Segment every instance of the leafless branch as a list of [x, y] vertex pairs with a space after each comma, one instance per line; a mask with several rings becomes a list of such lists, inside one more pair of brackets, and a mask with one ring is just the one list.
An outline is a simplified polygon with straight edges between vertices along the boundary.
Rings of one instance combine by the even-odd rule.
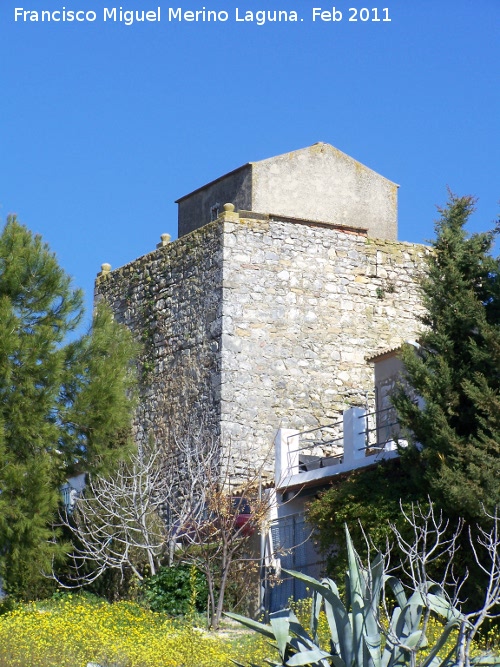
[[[406, 512], [401, 503], [401, 511], [407, 524], [411, 529], [411, 538], [406, 539], [394, 524], [390, 526], [395, 537], [399, 552], [402, 556], [401, 563], [401, 570], [410, 582], [412, 587], [423, 591], [425, 586], [430, 582], [438, 585], [454, 606], [460, 602], [460, 592], [468, 576], [468, 571], [462, 572], [460, 578], [454, 570], [456, 553], [459, 548], [459, 538], [464, 526], [464, 519], [459, 519], [456, 526], [452, 529], [449, 520], [445, 519], [442, 512], [436, 512], [433, 503], [429, 500], [428, 505], [412, 504], [410, 512]], [[439, 572], [439, 577], [435, 578], [435, 572]]]
[[[478, 610], [465, 614], [466, 622], [461, 629], [460, 644], [458, 667], [468, 667], [471, 645], [475, 636], [486, 619], [500, 618], [500, 519], [498, 506], [491, 515], [483, 506], [484, 516], [489, 520], [491, 527], [489, 531], [478, 524], [475, 529], [475, 535], [469, 527], [469, 541], [476, 563], [481, 571], [486, 575], [486, 586], [482, 605]], [[482, 547], [482, 554], [478, 548]]]
[[74, 536], [74, 547], [71, 557], [73, 567], [68, 582], [59, 582], [69, 587], [93, 582], [107, 569], [118, 569], [122, 574], [129, 567], [140, 580], [143, 576], [140, 564], [146, 562], [151, 573], [156, 572], [165, 539], [164, 528], [159, 516], [164, 488], [161, 462], [163, 457], [161, 448], [150, 447], [141, 449], [127, 462], [122, 462], [113, 477], [89, 478], [83, 494], [76, 498], [73, 511], [66, 510], [61, 516], [61, 522]]
[[[473, 531], [469, 526], [468, 533], [470, 546], [479, 570], [485, 575], [486, 583], [483, 602], [479, 609], [465, 613], [462, 609], [464, 601], [460, 600], [460, 592], [468, 576], [467, 570], [458, 578], [453, 571], [454, 562], [459, 546], [458, 539], [464, 527], [464, 522], [461, 518], [453, 530], [441, 513], [437, 514], [430, 500], [427, 510], [418, 505], [413, 506], [409, 514], [402, 511], [407, 522], [412, 529], [412, 539], [405, 539], [395, 526], [391, 525], [398, 547], [403, 555], [402, 570], [410, 580], [410, 587], [421, 591], [425, 600], [426, 582], [437, 583], [452, 605], [461, 621], [457, 642], [456, 661], [457, 667], [468, 667], [472, 641], [486, 619], [500, 618], [500, 517], [498, 507], [491, 515], [483, 508], [485, 523], [490, 525], [490, 529], [477, 525]], [[440, 572], [439, 580], [432, 579], [429, 569], [431, 563], [440, 567], [431, 569]]]

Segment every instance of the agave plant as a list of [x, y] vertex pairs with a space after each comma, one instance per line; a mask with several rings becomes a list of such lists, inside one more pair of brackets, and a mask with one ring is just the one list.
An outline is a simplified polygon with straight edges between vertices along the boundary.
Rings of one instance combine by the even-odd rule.
[[[266, 625], [236, 614], [227, 615], [272, 640], [281, 661], [268, 663], [276, 667], [293, 667], [297, 666], [328, 667], [417, 667], [451, 667], [457, 664], [455, 645], [445, 658], [438, 657], [454, 629], [467, 623], [465, 617], [449, 602], [440, 586], [431, 582], [421, 586], [408, 597], [400, 580], [386, 573], [383, 555], [378, 553], [368, 567], [363, 567], [346, 527], [348, 568], [345, 597], [343, 601], [334, 581], [327, 578], [320, 581], [299, 572], [286, 572], [307, 584], [313, 594], [310, 635], [302, 626], [290, 608], [270, 614], [270, 624]], [[428, 646], [426, 635], [427, 625], [432, 612], [445, 620], [442, 634], [432, 647]], [[322, 608], [325, 612], [330, 635], [330, 653], [319, 647], [318, 622]], [[396, 602], [387, 624], [383, 623], [380, 615], [386, 586], [390, 587]], [[488, 654], [470, 660], [470, 665], [500, 665], [500, 658]], [[417, 656], [422, 648], [427, 649], [423, 658], [417, 662]]]

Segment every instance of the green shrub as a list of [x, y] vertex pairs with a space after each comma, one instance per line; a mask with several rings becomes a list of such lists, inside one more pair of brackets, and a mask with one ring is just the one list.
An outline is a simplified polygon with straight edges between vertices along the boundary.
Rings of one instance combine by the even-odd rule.
[[5, 614], [11, 612], [16, 608], [18, 604], [15, 599], [10, 596], [6, 596], [0, 599], [0, 615]]
[[163, 567], [157, 573], [146, 580], [143, 584], [144, 596], [151, 610], [158, 612], [165, 612], [173, 616], [190, 614], [197, 611], [202, 612], [206, 610], [208, 591], [205, 576], [194, 566], [180, 564], [169, 567]]
[[[379, 549], [384, 550], [387, 539], [394, 537], [389, 525], [394, 523], [409, 540], [413, 536], [402, 515], [401, 498], [405, 510], [410, 511], [412, 502], [425, 502], [426, 498], [419, 495], [418, 489], [413, 488], [407, 474], [403, 471], [399, 460], [383, 462], [372, 468], [353, 471], [347, 478], [333, 483], [330, 488], [308, 505], [308, 521], [315, 529], [315, 537], [318, 541], [319, 547], [328, 559], [328, 575], [334, 579], [342, 591], [344, 576], [348, 566], [347, 548], [344, 537], [346, 523], [354, 541], [360, 547], [359, 552], [362, 558], [366, 558], [368, 554], [365, 548], [365, 534], [369, 534], [371, 542]], [[332, 544], [336, 547], [332, 554]]]

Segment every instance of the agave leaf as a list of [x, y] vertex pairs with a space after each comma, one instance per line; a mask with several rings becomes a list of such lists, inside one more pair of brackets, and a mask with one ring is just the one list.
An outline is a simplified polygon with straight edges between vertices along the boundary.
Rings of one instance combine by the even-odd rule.
[[406, 646], [407, 640], [411, 633], [417, 631], [423, 609], [423, 607], [416, 602], [411, 602], [411, 597], [404, 608], [396, 607], [393, 613], [391, 620], [389, 635], [384, 651], [382, 662], [382, 667], [400, 667], [408, 664], [408, 650]]
[[391, 648], [389, 652], [389, 661], [384, 654], [384, 663], [389, 667], [407, 667], [408, 663], [408, 651], [404, 650], [400, 644], [395, 643], [391, 643]]
[[427, 639], [421, 630], [416, 630], [418, 631], [413, 632], [405, 639], [404, 644], [404, 648], [413, 649], [419, 644], [419, 648], [423, 648], [429, 644]]
[[319, 648], [314, 644], [310, 645], [306, 643], [299, 638], [293, 637], [290, 642], [289, 647], [289, 652], [286, 659], [282, 660], [284, 664], [288, 664], [288, 660], [290, 660], [294, 655], [299, 654], [301, 655], [317, 649]]
[[345, 605], [348, 610], [352, 607], [350, 577], [348, 570], [345, 574], [344, 581], [345, 597], [344, 595]]
[[380, 633], [379, 631], [375, 634], [369, 635], [365, 633], [363, 638], [364, 640], [364, 650], [365, 654], [364, 663], [364, 667], [381, 667], [382, 663], [382, 656], [380, 650], [382, 643]]
[[235, 613], [230, 612], [226, 612], [225, 615], [239, 622], [249, 628], [262, 634], [270, 639], [277, 640], [270, 626], [261, 623]]
[[314, 649], [305, 651], [295, 654], [285, 663], [289, 667], [293, 667], [305, 665], [311, 665], [317, 663], [322, 660], [331, 657], [330, 654], [318, 648]]
[[373, 612], [374, 610], [377, 614], [379, 609], [381, 592], [382, 592], [384, 568], [384, 560], [381, 553], [377, 553], [370, 567], [371, 573], [371, 589], [370, 594], [367, 598], [371, 605]]
[[277, 644], [279, 653], [283, 661], [285, 661], [286, 655], [286, 650], [290, 640], [290, 634], [289, 632], [290, 622], [289, 618], [291, 610], [285, 609], [272, 613], [270, 616], [270, 622], [272, 629], [273, 629]]
[[346, 663], [338, 656], [336, 655], [332, 655], [330, 659], [333, 665], [333, 667], [346, 667]]
[[296, 637], [292, 637], [290, 641], [290, 646], [297, 652], [301, 652], [315, 649], [318, 646], [312, 642]]
[[310, 576], [297, 571], [283, 569], [284, 572], [308, 584], [308, 585], [313, 591], [317, 591], [321, 596], [328, 600], [332, 601], [335, 596], [340, 600], [340, 598], [337, 587], [333, 581], [329, 579], [323, 579], [321, 582]]
[[423, 611], [426, 605], [420, 594], [413, 594], [409, 599], [406, 605], [402, 610], [395, 629], [396, 636], [400, 638], [406, 638], [413, 632], [418, 630], [421, 620]]
[[399, 646], [393, 645], [389, 655], [390, 659], [387, 663], [388, 667], [407, 667], [408, 663], [407, 653]]
[[394, 651], [395, 647], [390, 638], [395, 635], [397, 623], [401, 613], [401, 607], [395, 607], [392, 614], [390, 623], [382, 656], [382, 667], [387, 667], [391, 664], [394, 659]]
[[427, 603], [430, 609], [439, 615], [443, 617], [448, 621], [455, 620], [460, 621], [464, 620], [463, 615], [442, 595], [427, 593], [426, 598]]
[[310, 636], [299, 622], [294, 612], [290, 610], [289, 620], [290, 622], [290, 633], [294, 635], [294, 636], [290, 638], [289, 642], [292, 647], [299, 651], [303, 651], [305, 649], [310, 650], [317, 648], [317, 644]]
[[364, 610], [363, 587], [364, 578], [359, 566], [357, 555], [355, 551], [349, 531], [346, 524], [345, 528], [348, 560], [349, 580], [351, 603], [351, 611], [353, 659], [359, 667], [363, 664], [363, 642]]
[[352, 663], [353, 655], [352, 628], [351, 618], [341, 600], [336, 584], [330, 580], [326, 580], [334, 595], [332, 599], [324, 598], [324, 606], [331, 636], [336, 651], [348, 666]]
[[400, 580], [396, 577], [392, 575], [384, 576], [384, 582], [390, 585], [392, 591], [395, 596], [398, 605], [402, 608], [406, 607], [407, 602], [407, 598], [402, 584]]
[[377, 553], [371, 565], [371, 584], [365, 592], [364, 626], [363, 633], [366, 647], [369, 653], [374, 667], [381, 667], [381, 643], [379, 619], [380, 599], [382, 589], [383, 579], [384, 561], [381, 554]]
[[346, 661], [346, 663], [350, 663], [352, 650], [352, 629], [351, 620], [346, 608], [341, 599], [336, 583], [332, 580], [327, 578], [322, 580], [323, 584], [333, 593], [333, 597], [324, 597], [324, 606], [332, 638], [336, 637], [336, 642], [338, 647], [338, 651]]
[[457, 619], [453, 619], [446, 624], [440, 637], [432, 647], [424, 661], [421, 663], [420, 667], [430, 667], [434, 665], [434, 659], [438, 653], [441, 649], [446, 643], [450, 634], [454, 629], [461, 622]]
[[350, 665], [352, 661], [352, 630], [347, 612], [341, 600], [336, 584], [331, 579], [325, 579], [320, 582], [314, 578], [296, 571], [284, 570], [283, 571], [308, 584], [311, 589], [318, 592], [324, 599], [325, 603], [325, 611], [329, 626], [331, 637], [337, 651], [346, 664]]
[[438, 656], [435, 656], [431, 663], [431, 667], [456, 667], [456, 647], [454, 646], [449, 652], [445, 658], [441, 660]]
[[318, 633], [317, 635], [319, 619], [322, 603], [322, 598], [320, 594], [315, 590], [313, 593], [311, 613], [310, 627], [312, 636], [315, 642], [318, 643]]
[[364, 637], [365, 647], [369, 655], [369, 659], [368, 662], [375, 667], [381, 667], [382, 662], [381, 649], [381, 634], [378, 629], [377, 632], [373, 634], [369, 634], [365, 633]]
[[399, 619], [402, 611], [401, 607], [395, 607], [391, 616], [391, 618], [389, 626], [389, 633], [396, 634], [396, 627], [397, 629]]
[[485, 665], [496, 666], [500, 665], [500, 655], [495, 655], [490, 652], [488, 652], [475, 657], [470, 659], [470, 665]]
[[347, 664], [351, 664], [352, 648], [352, 631], [348, 614], [339, 599], [335, 605], [325, 599], [324, 606], [331, 637], [332, 644], [336, 653], [340, 655]]
[[365, 642], [367, 646], [374, 648], [380, 647], [381, 645], [381, 635], [379, 631], [378, 633], [371, 635], [366, 634], [365, 637]]
[[[310, 648], [314, 648], [317, 644], [309, 635], [300, 623], [296, 620], [290, 619], [290, 633], [291, 633], [306, 646]], [[289, 642], [293, 642], [293, 637]]]
[[444, 665], [448, 663], [446, 662], [449, 659], [450, 655], [450, 653], [445, 660], [445, 661], [443, 661], [437, 656], [435, 656], [428, 666], [429, 667], [444, 667]]

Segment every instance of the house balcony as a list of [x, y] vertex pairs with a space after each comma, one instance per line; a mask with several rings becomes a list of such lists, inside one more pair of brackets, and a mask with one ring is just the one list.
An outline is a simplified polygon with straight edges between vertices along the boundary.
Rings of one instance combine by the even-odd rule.
[[406, 441], [394, 440], [398, 433], [398, 425], [394, 417], [393, 407], [373, 413], [359, 407], [353, 407], [345, 411], [341, 420], [332, 424], [303, 432], [290, 429], [279, 429], [275, 441], [275, 489], [283, 491], [324, 482], [338, 475], [375, 464], [380, 461], [398, 457], [398, 446], [404, 446]]

